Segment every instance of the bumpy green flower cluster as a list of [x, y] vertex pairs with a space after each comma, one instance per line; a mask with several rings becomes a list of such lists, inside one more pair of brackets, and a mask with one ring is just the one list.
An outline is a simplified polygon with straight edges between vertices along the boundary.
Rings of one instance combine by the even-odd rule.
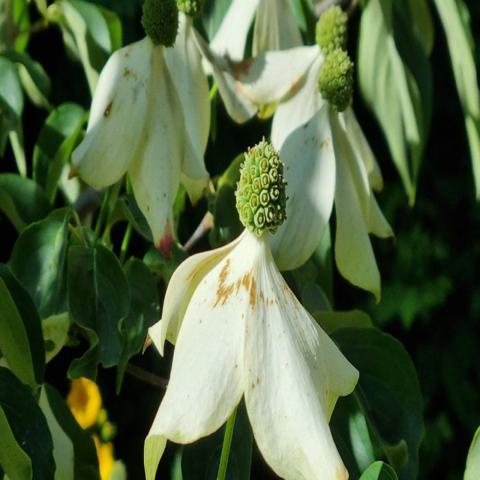
[[319, 87], [322, 97], [329, 102], [331, 106], [335, 111], [342, 112], [350, 105], [352, 99], [353, 89], [353, 63], [346, 52], [341, 49], [337, 49], [326, 56], [320, 72], [319, 81]]
[[236, 205], [242, 224], [255, 235], [260, 236], [267, 230], [274, 233], [286, 218], [286, 198], [285, 189], [286, 183], [283, 176], [283, 164], [271, 144], [264, 139], [245, 153], [245, 160], [241, 168], [241, 173], [236, 192]]
[[194, 17], [200, 15], [203, 10], [205, 0], [177, 0], [177, 6], [179, 10], [189, 16]]
[[316, 41], [325, 56], [326, 55], [338, 48], [344, 49], [346, 45], [348, 16], [339, 6], [335, 5], [326, 10], [320, 17], [316, 26]]
[[142, 24], [146, 33], [155, 45], [161, 45], [170, 47], [174, 45], [178, 30], [178, 10], [176, 0], [145, 0], [143, 7]]

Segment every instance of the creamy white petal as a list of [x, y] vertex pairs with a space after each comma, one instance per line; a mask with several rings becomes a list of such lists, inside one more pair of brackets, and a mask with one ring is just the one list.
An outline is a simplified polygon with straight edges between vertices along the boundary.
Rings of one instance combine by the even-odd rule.
[[335, 188], [335, 157], [328, 110], [328, 105], [324, 104], [322, 108], [304, 125], [299, 126], [286, 138], [280, 151], [280, 157], [285, 165], [286, 192], [288, 197], [287, 206], [287, 219], [274, 235], [270, 236], [273, 253], [280, 270], [288, 270], [300, 267], [312, 254], [319, 244], [324, 233], [332, 211]]
[[165, 60], [180, 100], [184, 116], [186, 135], [188, 142], [185, 149], [185, 156], [183, 160], [182, 169], [188, 194], [194, 203], [198, 200], [208, 183], [209, 176], [204, 164], [204, 154], [208, 140], [210, 124], [210, 107], [209, 90], [207, 78], [203, 70], [201, 56], [194, 38], [193, 27], [191, 18], [179, 12], [179, 30], [174, 47], [165, 49]]
[[289, 0], [263, 0], [259, 3], [255, 20], [254, 29], [252, 51], [254, 57], [261, 53], [268, 51], [283, 50], [302, 45], [302, 38], [295, 17], [291, 1]]
[[280, 103], [273, 118], [271, 134], [272, 145], [278, 150], [281, 148], [285, 140], [294, 130], [303, 125], [315, 115], [325, 103], [320, 94], [318, 88], [318, 78], [323, 61], [323, 57], [318, 53], [316, 58], [307, 72], [305, 80], [298, 91], [288, 99]]
[[161, 320], [154, 325], [149, 330], [149, 335], [159, 352], [163, 355], [165, 339], [175, 344], [184, 316], [186, 309], [195, 290], [206, 274], [214, 268], [238, 243], [243, 236], [239, 236], [232, 242], [220, 248], [196, 254], [183, 261], [175, 271], [170, 280], [164, 298], [162, 316]]
[[146, 38], [114, 52], [102, 71], [94, 94], [86, 136], [72, 154], [73, 169], [89, 184], [95, 187], [101, 187], [113, 184], [123, 176], [135, 155], [142, 138], [150, 98], [149, 90], [153, 44]]
[[181, 111], [181, 106], [164, 60], [163, 47], [155, 47], [152, 52], [151, 59], [151, 67], [152, 73], [149, 86], [150, 96], [150, 104], [142, 135], [142, 149], [138, 151], [136, 157], [128, 171], [136, 200], [150, 227], [155, 245], [161, 249], [164, 242], [171, 243], [172, 213], [172, 207], [179, 184], [180, 178], [180, 171], [185, 149], [185, 130], [184, 121]]
[[320, 480], [347, 479], [348, 475], [334, 443], [328, 423], [334, 405], [338, 397], [352, 393], [358, 379], [358, 372], [346, 359], [327, 335], [310, 316], [292, 293], [275, 266], [266, 241], [256, 274], [257, 286], [255, 314], [248, 318], [244, 358], [246, 375], [245, 396], [247, 410], [257, 444], [266, 461], [279, 476], [287, 479]]
[[383, 189], [383, 178], [378, 163], [362, 130], [357, 120], [354, 112], [352, 108], [349, 108], [341, 114], [345, 127], [347, 131], [354, 150], [358, 153], [364, 163], [367, 170], [370, 184], [373, 190], [380, 191]]
[[348, 281], [357, 286], [373, 293], [378, 301], [380, 300], [380, 276], [371, 243], [369, 238], [365, 215], [370, 205], [370, 197], [365, 195], [365, 182], [368, 186], [368, 181], [365, 170], [363, 175], [359, 173], [359, 166], [346, 134], [339, 121], [337, 113], [331, 112], [331, 124], [333, 136], [337, 170], [335, 197], [336, 225], [335, 250], [335, 257], [337, 266], [340, 272]]
[[200, 52], [205, 60], [211, 68], [215, 79], [217, 83], [219, 92], [228, 113], [232, 119], [238, 123], [243, 123], [255, 115], [257, 108], [243, 93], [240, 85], [235, 78], [229, 62], [227, 59], [219, 55], [212, 50], [201, 36], [194, 30], [194, 37]]
[[210, 43], [212, 49], [219, 54], [227, 56], [233, 60], [241, 60], [243, 57], [248, 33], [260, 0], [233, 0], [221, 24], [219, 29]]
[[175, 348], [169, 385], [146, 441], [145, 449], [151, 451], [151, 445], [166, 438], [178, 443], [190, 443], [217, 430], [227, 419], [241, 399], [243, 392], [244, 365], [243, 353], [246, 322], [255, 307], [255, 268], [259, 261], [258, 240], [248, 232], [233, 250], [205, 275], [195, 290], [188, 305]]

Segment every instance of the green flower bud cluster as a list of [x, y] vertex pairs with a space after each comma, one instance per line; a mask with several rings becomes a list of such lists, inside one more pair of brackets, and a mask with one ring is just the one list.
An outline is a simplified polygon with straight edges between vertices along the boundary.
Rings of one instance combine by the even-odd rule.
[[339, 6], [335, 5], [327, 9], [320, 17], [316, 26], [316, 41], [321, 49], [323, 54], [326, 55], [338, 48], [345, 49], [346, 45], [348, 16]]
[[198, 16], [202, 13], [204, 6], [205, 0], [177, 0], [177, 4], [178, 10], [189, 16], [194, 17]]
[[325, 57], [320, 73], [319, 80], [319, 87], [322, 97], [329, 102], [333, 110], [340, 112], [344, 111], [351, 103], [353, 92], [353, 63], [350, 59], [348, 53], [341, 49], [336, 49]]
[[278, 155], [270, 143], [264, 139], [245, 153], [245, 160], [241, 167], [240, 176], [236, 192], [236, 206], [242, 224], [255, 235], [260, 236], [267, 230], [274, 233], [286, 218], [286, 198], [285, 189], [286, 183], [283, 176], [283, 164]]
[[143, 13], [141, 21], [145, 31], [155, 45], [160, 45], [170, 47], [174, 45], [178, 30], [178, 10], [176, 0], [145, 0], [143, 7]]

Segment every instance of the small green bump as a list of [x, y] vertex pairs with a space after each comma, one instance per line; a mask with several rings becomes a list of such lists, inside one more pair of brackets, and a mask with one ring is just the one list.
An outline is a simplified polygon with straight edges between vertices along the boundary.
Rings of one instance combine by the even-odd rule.
[[319, 80], [319, 89], [323, 98], [328, 101], [333, 109], [338, 112], [342, 112], [351, 104], [353, 92], [353, 63], [350, 59], [347, 52], [340, 49], [336, 49], [325, 57], [320, 73]]
[[177, 0], [177, 4], [178, 10], [191, 17], [195, 17], [199, 16], [202, 12], [205, 4], [205, 0]]
[[263, 139], [260, 143], [248, 150], [241, 168], [240, 180], [237, 185], [236, 196], [236, 204], [242, 224], [257, 236], [261, 236], [265, 230], [274, 233], [286, 217], [285, 213], [286, 205], [285, 182], [283, 176], [283, 164], [271, 144]]
[[178, 30], [178, 8], [175, 0], [145, 0], [143, 7], [143, 13], [141, 21], [145, 31], [155, 45], [160, 45], [170, 47], [174, 45]]
[[328, 8], [320, 17], [316, 26], [316, 41], [324, 54], [325, 55], [338, 48], [344, 48], [346, 47], [348, 15], [337, 5]]

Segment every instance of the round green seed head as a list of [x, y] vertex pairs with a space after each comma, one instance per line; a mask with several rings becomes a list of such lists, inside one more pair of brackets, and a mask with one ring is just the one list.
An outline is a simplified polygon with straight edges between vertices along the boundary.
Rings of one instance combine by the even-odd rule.
[[353, 63], [350, 59], [347, 52], [340, 49], [336, 49], [325, 57], [324, 62], [321, 68], [319, 79], [319, 89], [322, 96], [325, 100], [329, 102], [331, 106], [335, 111], [342, 112], [351, 104], [353, 92]]
[[194, 17], [198, 16], [202, 13], [204, 6], [205, 0], [177, 0], [177, 4], [178, 10], [189, 16]]
[[143, 7], [143, 13], [141, 21], [145, 31], [155, 45], [160, 45], [170, 47], [174, 45], [178, 29], [178, 8], [175, 0], [145, 0]]
[[337, 48], [345, 48], [347, 36], [347, 28], [348, 16], [337, 4], [328, 8], [320, 17], [316, 26], [316, 41], [325, 56]]
[[236, 196], [236, 204], [240, 219], [243, 225], [257, 236], [261, 236], [265, 230], [274, 233], [286, 217], [285, 211], [286, 207], [285, 181], [283, 175], [283, 164], [271, 144], [263, 139], [260, 143], [247, 151], [241, 169], [240, 179], [237, 185]]

